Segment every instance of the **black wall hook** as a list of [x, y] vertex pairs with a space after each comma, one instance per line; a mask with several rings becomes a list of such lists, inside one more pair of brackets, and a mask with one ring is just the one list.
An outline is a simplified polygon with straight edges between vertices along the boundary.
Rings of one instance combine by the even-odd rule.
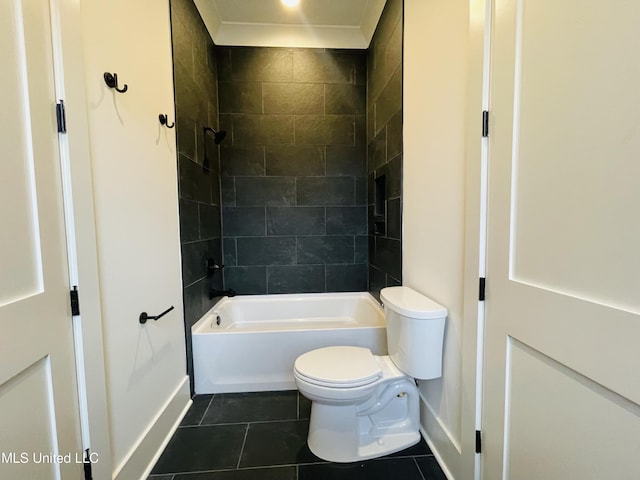
[[174, 128], [175, 124], [175, 122], [171, 123], [171, 125], [169, 125], [168, 120], [168, 118], [166, 114], [160, 114], [159, 116], [159, 120], [161, 125], [166, 125], [167, 129], [168, 127], [169, 129]]
[[123, 88], [118, 88], [118, 79], [116, 73], [105, 72], [103, 76], [106, 84], [109, 88], [113, 88], [117, 91], [121, 93], [125, 93], [128, 89], [128, 85], [124, 84]]

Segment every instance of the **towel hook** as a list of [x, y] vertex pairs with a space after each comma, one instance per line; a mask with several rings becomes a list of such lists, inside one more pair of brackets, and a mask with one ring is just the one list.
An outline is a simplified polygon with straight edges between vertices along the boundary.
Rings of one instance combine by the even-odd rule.
[[171, 125], [169, 125], [168, 120], [168, 116], [165, 114], [160, 114], [159, 116], [159, 120], [161, 125], [166, 125], [166, 127], [170, 129], [175, 127], [175, 122], [171, 123]]
[[117, 91], [121, 93], [125, 93], [128, 89], [128, 85], [124, 84], [123, 88], [118, 88], [118, 82], [117, 73], [105, 72], [103, 76], [106, 84], [109, 88], [113, 88]]

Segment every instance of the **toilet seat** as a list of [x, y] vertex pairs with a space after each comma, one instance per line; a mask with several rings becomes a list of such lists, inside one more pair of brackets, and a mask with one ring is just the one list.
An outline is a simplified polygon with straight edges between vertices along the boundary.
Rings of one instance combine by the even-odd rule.
[[297, 358], [294, 365], [294, 372], [300, 378], [309, 383], [320, 386], [334, 388], [350, 388], [364, 386], [374, 383], [383, 377], [383, 371], [375, 356], [367, 348], [348, 346], [335, 346], [313, 350], [302, 355]]

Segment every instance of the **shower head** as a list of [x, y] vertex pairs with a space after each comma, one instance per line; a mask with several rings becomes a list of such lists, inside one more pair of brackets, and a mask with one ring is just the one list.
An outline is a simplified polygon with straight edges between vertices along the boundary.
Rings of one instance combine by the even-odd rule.
[[227, 132], [223, 130], [219, 131], [217, 131], [214, 129], [210, 127], [203, 127], [205, 134], [209, 131], [213, 133], [214, 135], [214, 143], [219, 144], [223, 141], [227, 134]]

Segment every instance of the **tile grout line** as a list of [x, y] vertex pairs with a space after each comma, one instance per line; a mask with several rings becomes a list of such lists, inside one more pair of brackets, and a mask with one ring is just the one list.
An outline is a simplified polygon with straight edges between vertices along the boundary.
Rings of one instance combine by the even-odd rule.
[[201, 426], [203, 421], [205, 417], [207, 412], [208, 412], [212, 402], [215, 397], [216, 394], [213, 394], [207, 406], [204, 411], [200, 420], [197, 426]]
[[244, 437], [242, 446], [240, 452], [238, 461], [236, 466], [236, 470], [240, 468], [240, 465], [245, 446], [249, 428], [251, 423], [247, 423], [247, 424]]
[[417, 462], [415, 455], [413, 458], [414, 463], [416, 466], [420, 475], [423, 480], [427, 480], [426, 479], [418, 463]]

